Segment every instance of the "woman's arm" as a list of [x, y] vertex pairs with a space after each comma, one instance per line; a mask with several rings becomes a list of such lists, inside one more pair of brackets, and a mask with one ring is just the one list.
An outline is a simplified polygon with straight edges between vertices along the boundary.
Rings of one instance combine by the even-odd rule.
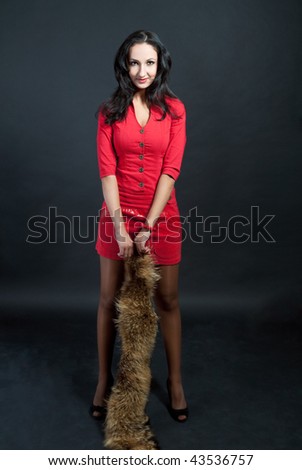
[[122, 211], [121, 211], [119, 194], [117, 181], [115, 175], [110, 175], [102, 178], [101, 179], [103, 196], [107, 206], [116, 231], [121, 232], [125, 227], [122, 216]]
[[115, 174], [117, 164], [116, 157], [112, 143], [113, 134], [112, 133], [112, 126], [105, 123], [105, 117], [101, 112], [98, 119], [97, 140], [97, 151], [100, 177], [102, 185], [103, 196], [109, 211], [113, 224], [114, 224], [115, 236], [119, 246], [119, 250], [118, 255], [122, 257], [132, 256], [133, 251], [133, 242], [126, 229], [121, 210], [118, 186]]
[[162, 174], [159, 179], [156, 190], [152, 205], [146, 219], [147, 224], [153, 227], [163, 210], [170, 197], [172, 191], [174, 186], [175, 180], [167, 174]]
[[119, 251], [118, 255], [122, 257], [127, 257], [133, 255], [133, 242], [126, 229], [120, 205], [120, 201], [117, 181], [115, 175], [109, 175], [101, 178], [103, 195], [114, 226], [115, 232], [115, 237], [118, 243], [119, 247]]
[[[159, 179], [156, 190], [152, 205], [148, 214], [146, 218], [146, 223], [152, 227], [154, 226], [169, 199], [172, 190], [174, 186], [174, 179], [166, 174], [162, 174]], [[147, 228], [142, 228], [135, 238], [134, 241], [136, 245], [138, 252], [150, 253], [150, 247], [146, 247], [145, 244], [149, 238], [151, 233]]]
[[159, 179], [156, 190], [153, 202], [147, 217], [147, 223], [152, 226], [155, 224], [170, 197], [172, 191], [175, 183], [180, 173], [181, 166], [186, 142], [186, 110], [184, 105], [180, 100], [176, 101], [174, 111], [180, 117], [171, 121], [170, 140], [163, 162], [162, 173]]

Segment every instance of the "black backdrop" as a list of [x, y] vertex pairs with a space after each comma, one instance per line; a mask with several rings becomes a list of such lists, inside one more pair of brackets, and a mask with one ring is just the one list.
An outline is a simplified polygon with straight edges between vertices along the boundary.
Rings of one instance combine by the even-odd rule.
[[[176, 184], [177, 197], [182, 217], [191, 216], [184, 223], [183, 261], [181, 265], [180, 294], [187, 321], [194, 317], [194, 322], [219, 314], [238, 318], [248, 314], [251, 319], [299, 323], [301, 315], [301, 160], [302, 152], [301, 123], [302, 115], [301, 32], [302, 6], [299, 0], [198, 0], [109, 1], [39, 1], [1, 0], [1, 237], [1, 315], [6, 318], [14, 316], [15, 326], [29, 312], [43, 316], [50, 311], [58, 319], [62, 310], [71, 319], [83, 313], [93, 323], [98, 301], [99, 261], [95, 250], [96, 220], [102, 199], [96, 154], [96, 120], [94, 115], [100, 102], [114, 90], [113, 57], [119, 45], [129, 33], [140, 28], [156, 31], [172, 55], [173, 63], [169, 85], [187, 106], [187, 142], [181, 174]], [[52, 241], [29, 242], [30, 226], [37, 216], [46, 229], [50, 218]], [[224, 242], [218, 235], [236, 220], [248, 225], [236, 224], [236, 237], [230, 229]], [[267, 216], [266, 234], [257, 236], [257, 223]], [[74, 239], [78, 220], [82, 236], [80, 241]], [[63, 220], [54, 232], [54, 213]], [[189, 236], [189, 225], [203, 237]]]

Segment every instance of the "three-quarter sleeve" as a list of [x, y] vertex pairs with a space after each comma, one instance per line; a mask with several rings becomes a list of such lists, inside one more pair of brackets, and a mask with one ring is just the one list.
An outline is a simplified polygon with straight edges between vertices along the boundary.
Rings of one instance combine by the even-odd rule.
[[113, 143], [112, 126], [105, 123], [106, 118], [103, 113], [100, 112], [98, 118], [97, 139], [97, 154], [100, 178], [111, 175], [115, 175], [116, 171], [117, 161], [114, 149]]
[[161, 174], [167, 174], [175, 180], [179, 177], [186, 141], [186, 110], [184, 104], [180, 101], [178, 101], [178, 107], [175, 106], [175, 114], [181, 117], [177, 119], [173, 118], [171, 122], [170, 141], [166, 152], [164, 157], [162, 170]]

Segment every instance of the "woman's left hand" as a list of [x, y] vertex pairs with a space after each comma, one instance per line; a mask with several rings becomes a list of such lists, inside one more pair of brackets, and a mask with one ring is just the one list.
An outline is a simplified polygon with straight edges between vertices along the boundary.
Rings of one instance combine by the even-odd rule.
[[136, 246], [138, 253], [140, 254], [144, 253], [149, 254], [150, 252], [150, 247], [145, 246], [146, 243], [150, 237], [151, 233], [148, 229], [142, 228], [139, 233], [138, 233], [134, 239], [134, 242]]

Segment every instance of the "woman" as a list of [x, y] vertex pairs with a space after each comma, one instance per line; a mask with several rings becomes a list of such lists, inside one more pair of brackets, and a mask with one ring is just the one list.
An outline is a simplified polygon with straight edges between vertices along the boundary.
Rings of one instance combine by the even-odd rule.
[[116, 295], [123, 282], [124, 259], [131, 256], [135, 248], [140, 254], [146, 253], [154, 257], [155, 262], [160, 268], [161, 279], [158, 283], [154, 297], [165, 347], [168, 369], [167, 385], [170, 403], [169, 410], [172, 417], [180, 423], [188, 419], [188, 409], [181, 380], [181, 322], [178, 298], [178, 279], [181, 256], [181, 226], [174, 185], [179, 174], [186, 141], [186, 113], [184, 105], [168, 87], [167, 80], [171, 65], [170, 55], [155, 33], [147, 31], [136, 31], [127, 37], [116, 54], [114, 66], [118, 87], [109, 100], [101, 105], [98, 112], [97, 149], [100, 175], [104, 199], [99, 222], [96, 249], [100, 257], [100, 296], [97, 325], [99, 362], [99, 379], [90, 412], [95, 419], [103, 419], [107, 410], [104, 405], [113, 381], [111, 367], [116, 330], [113, 321], [115, 313], [114, 303]]

